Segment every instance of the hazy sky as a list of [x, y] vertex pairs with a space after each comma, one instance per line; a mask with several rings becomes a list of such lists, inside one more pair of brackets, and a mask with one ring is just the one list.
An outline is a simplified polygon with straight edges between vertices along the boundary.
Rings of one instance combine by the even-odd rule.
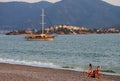
[[120, 0], [102, 0], [105, 1], [114, 5], [120, 6]]
[[[19, 1], [32, 2], [30, 3], [36, 2], [43, 1], [56, 2], [61, 0], [0, 0], [0, 2], [4, 2], [15, 1]], [[120, 7], [120, 0], [102, 0], [112, 4], [117, 5], [119, 5]], [[73, 0], [73, 1], [74, 1], [75, 0]]]
[[56, 2], [61, 0], [0, 0], [0, 2], [4, 2], [15, 1], [23, 1], [32, 3], [35, 2], [43, 1]]

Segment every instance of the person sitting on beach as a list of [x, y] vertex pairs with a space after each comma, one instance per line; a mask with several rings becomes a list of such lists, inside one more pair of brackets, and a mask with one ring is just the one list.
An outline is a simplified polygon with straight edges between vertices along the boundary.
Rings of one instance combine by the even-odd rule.
[[88, 76], [89, 77], [93, 75], [92, 64], [89, 64]]
[[97, 68], [95, 70], [95, 75], [94, 73], [95, 77], [95, 78], [99, 79], [99, 70], [100, 72], [99, 68], [101, 67], [97, 66]]
[[88, 77], [98, 78], [99, 80], [99, 66], [97, 66], [95, 70], [92, 70], [92, 64], [89, 64]]

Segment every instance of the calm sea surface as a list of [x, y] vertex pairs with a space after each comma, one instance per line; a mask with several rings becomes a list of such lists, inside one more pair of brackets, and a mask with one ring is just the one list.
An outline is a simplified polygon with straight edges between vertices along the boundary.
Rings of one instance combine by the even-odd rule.
[[120, 34], [92, 34], [88, 35], [59, 35], [52, 41], [26, 41], [23, 36], [0, 35], [0, 62], [10, 63], [15, 64], [19, 64], [35, 66], [47, 67], [58, 68], [69, 68], [77, 70], [84, 70], [88, 68], [89, 63], [91, 63], [95, 66], [101, 66], [101, 70], [110, 72], [114, 72], [118, 74], [120, 74]]

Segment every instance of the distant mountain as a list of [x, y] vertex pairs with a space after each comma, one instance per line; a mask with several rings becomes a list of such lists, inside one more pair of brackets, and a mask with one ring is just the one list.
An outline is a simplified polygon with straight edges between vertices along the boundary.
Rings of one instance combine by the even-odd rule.
[[[100, 0], [73, 0], [75, 1], [71, 0], [62, 0], [61, 2], [57, 3], [50, 8], [48, 12], [49, 12], [50, 16], [53, 21], [53, 23], [60, 24], [58, 23], [63, 24], [69, 24], [77, 26], [81, 26], [92, 27], [96, 28], [97, 27], [106, 27], [106, 26], [115, 24], [120, 23], [120, 7], [113, 6]], [[55, 14], [52, 13], [55, 12]]]
[[39, 26], [40, 22], [41, 10], [42, 8], [46, 8], [54, 4], [52, 3], [48, 3], [50, 2], [41, 1], [43, 2], [34, 3], [18, 2], [14, 2], [0, 3], [0, 28], [5, 29], [21, 29], [31, 27], [35, 25], [35, 26]]
[[56, 3], [42, 2], [36, 3], [32, 3], [14, 2], [4, 3], [0, 3], [0, 28], [3, 29], [22, 29], [31, 27], [32, 28], [37, 28], [37, 30], [40, 26], [41, 18], [40, 16], [41, 12], [41, 8], [45, 8], [45, 12], [46, 16], [45, 18], [46, 26], [50, 26], [60, 24], [64, 24], [78, 26], [83, 26], [91, 28], [94, 28], [107, 27], [115, 24], [119, 24], [120, 22], [120, 7], [111, 5], [107, 3], [102, 1], [103, 0], [63, 0]]
[[113, 25], [106, 27], [106, 29], [113, 28], [120, 30], [120, 24], [115, 24], [117, 25]]

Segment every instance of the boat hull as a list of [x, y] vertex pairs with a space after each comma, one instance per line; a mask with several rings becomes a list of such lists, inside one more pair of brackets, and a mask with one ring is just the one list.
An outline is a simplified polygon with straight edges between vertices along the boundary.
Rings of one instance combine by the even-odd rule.
[[43, 41], [41, 40], [46, 41], [50, 41], [55, 39], [53, 38], [37, 38], [39, 39], [33, 38], [26, 38], [27, 41]]
[[26, 36], [25, 39], [29, 41], [39, 41], [44, 40], [42, 41], [46, 40], [47, 41], [54, 40], [54, 37], [56, 36], [51, 36], [44, 34], [39, 34], [41, 35], [36, 35]]

